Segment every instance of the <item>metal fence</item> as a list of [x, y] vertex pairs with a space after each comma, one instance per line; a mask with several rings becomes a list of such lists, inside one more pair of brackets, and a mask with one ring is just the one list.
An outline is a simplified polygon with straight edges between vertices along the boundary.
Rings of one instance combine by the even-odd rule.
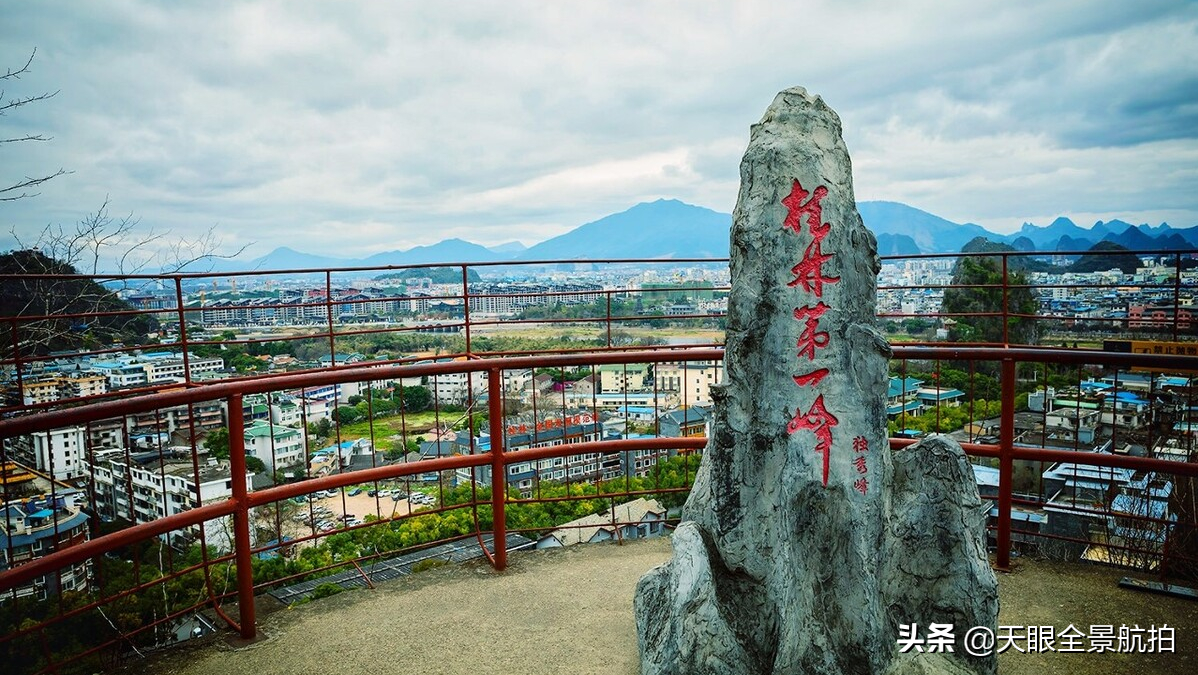
[[[319, 313], [320, 330], [282, 335], [252, 330], [278, 324], [236, 325], [233, 336], [215, 334], [202, 319], [209, 293], [190, 307], [192, 275], [140, 279], [173, 291], [176, 307], [8, 317], [12, 348], [2, 363], [17, 394], [0, 413], [4, 503], [19, 507], [25, 535], [9, 534], [0, 579], [1, 654], [21, 672], [51, 672], [102, 665], [175, 641], [209, 611], [250, 639], [255, 635], [255, 594], [302, 585], [307, 598], [348, 574], [372, 584], [372, 569], [412, 569], [397, 558], [456, 540], [502, 569], [508, 552], [560, 530], [623, 538], [647, 523], [618, 509], [638, 497], [656, 497], [667, 508], [681, 504], [700, 460], [702, 419], [689, 414], [707, 401], [659, 375], [630, 387], [629, 375], [671, 369], [676, 382], [718, 378], [723, 352], [701, 336], [682, 344], [636, 344], [677, 329], [721, 330], [723, 284], [674, 281], [647, 291], [668, 298], [647, 304], [644, 287], [623, 283], [590, 288], [561, 272], [576, 287], [478, 286], [470, 273], [483, 265], [456, 264], [460, 292], [447, 293], [422, 280], [428, 294], [338, 295], [340, 276], [380, 270], [321, 270], [324, 294], [305, 294], [306, 300], [225, 303], [220, 311], [299, 309]], [[1198, 576], [1192, 414], [1197, 357], [1185, 351], [1190, 284], [1181, 253], [1171, 253], [1175, 278], [1145, 284], [1149, 294], [1170, 292], [1152, 311], [1171, 315], [1171, 328], [1156, 314], [1101, 317], [1075, 302], [1075, 314], [1019, 311], [1020, 295], [1046, 290], [1011, 271], [1013, 254], [964, 256], [988, 261], [999, 269], [999, 283], [957, 284], [933, 255], [882, 261], [906, 273], [927, 262], [933, 272], [902, 286], [881, 282], [879, 321], [998, 319], [991, 340], [934, 344], [935, 334], [895, 341], [892, 374], [899, 383], [890, 444], [898, 450], [929, 431], [954, 432], [977, 463], [982, 497], [992, 502], [990, 526], [999, 569], [1020, 549], [1120, 565], [1180, 578]], [[155, 316], [159, 344], [139, 348], [173, 353], [179, 362], [162, 366], [171, 378], [92, 395], [62, 388], [41, 400], [28, 394], [67, 358], [38, 336], [91, 330], [103, 338], [98, 321]], [[1013, 346], [1011, 330], [1029, 322], [1058, 325], [1084, 320], [1116, 326], [1110, 338], [1172, 338], [1157, 354], [1115, 351], [1119, 343], [1072, 348]], [[289, 372], [244, 369], [237, 377], [207, 381], [191, 365], [205, 350], [269, 352], [277, 344], [308, 345], [313, 361]], [[313, 469], [307, 393], [358, 385], [363, 421], [351, 422], [332, 409], [325, 468]], [[430, 355], [393, 352], [353, 363], [340, 360], [353, 337], [415, 335], [450, 336], [461, 349]], [[420, 303], [452, 299], [461, 311], [362, 325], [340, 309], [416, 299]], [[302, 469], [257, 490], [244, 476], [254, 428], [261, 431], [268, 460], [298, 451]], [[495, 342], [494, 331], [527, 327], [585, 331], [581, 344]], [[945, 311], [943, 294], [968, 289], [1001, 303], [987, 312]], [[1060, 284], [1088, 304], [1091, 293], [1134, 294], [1124, 280]], [[226, 477], [210, 481], [212, 451], [203, 439], [228, 428]], [[36, 472], [13, 462], [19, 444], [42, 442], [48, 461]], [[283, 394], [297, 401], [298, 450], [288, 424], [268, 414]], [[406, 448], [424, 434], [418, 462], [377, 452], [388, 443]], [[131, 347], [85, 346], [71, 355], [106, 361]], [[432, 392], [425, 411], [415, 412], [405, 381]], [[51, 478], [38, 496], [16, 491], [32, 473]], [[938, 310], [902, 311], [905, 297], [942, 303]], [[369, 455], [340, 456], [355, 435], [366, 439]], [[605, 368], [618, 388], [613, 400], [598, 391]], [[1124, 393], [1135, 380], [1136, 397], [1095, 396], [1094, 387]], [[59, 283], [63, 279], [14, 277], [5, 283]], [[607, 265], [662, 265], [661, 261], [603, 261]], [[620, 423], [603, 425], [602, 411], [619, 411]], [[73, 462], [72, 478], [52, 480], [67, 467], [54, 462]], [[1085, 434], [1108, 428], [1102, 444]], [[310, 274], [302, 270], [238, 278]], [[671, 261], [704, 266], [723, 261]]]

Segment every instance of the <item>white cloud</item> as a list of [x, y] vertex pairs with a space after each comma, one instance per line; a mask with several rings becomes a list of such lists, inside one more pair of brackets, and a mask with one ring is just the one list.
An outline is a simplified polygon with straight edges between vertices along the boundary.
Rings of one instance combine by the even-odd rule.
[[0, 208], [0, 226], [28, 232], [50, 222], [73, 222], [110, 195], [115, 210], [132, 210], [146, 223], [184, 233], [219, 226], [228, 242], [258, 241], [253, 256], [280, 245], [345, 258], [458, 237], [490, 245], [518, 238], [529, 244], [646, 199], [672, 197], [725, 211], [733, 209], [746, 133], [778, 90], [798, 83], [821, 95], [841, 114], [855, 169], [858, 198], [896, 199], [955, 220], [1002, 228], [1063, 215], [1198, 224], [1198, 103], [1198, 4], [1169, 2], [942, 2], [692, 3], [385, 3], [366, 5], [276, 2], [182, 5], [126, 0], [102, 5], [52, 2], [16, 4], [0, 25], [0, 69], [39, 49], [34, 71], [11, 92], [61, 88], [62, 93], [30, 114], [0, 119], [0, 133], [32, 128], [56, 137], [51, 143], [0, 149], [0, 179], [64, 167], [75, 172], [48, 184], [39, 198]]

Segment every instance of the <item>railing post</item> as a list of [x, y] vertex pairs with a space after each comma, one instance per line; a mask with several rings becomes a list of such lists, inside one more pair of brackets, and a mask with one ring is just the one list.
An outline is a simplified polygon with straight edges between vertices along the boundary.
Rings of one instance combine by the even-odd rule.
[[463, 314], [465, 349], [467, 355], [472, 355], [471, 330], [470, 299], [469, 287], [468, 266], [462, 265]]
[[246, 460], [245, 456], [243, 402], [241, 394], [232, 394], [227, 401], [228, 409], [230, 466], [233, 501], [238, 505], [234, 513], [234, 545], [237, 574], [240, 635], [244, 640], [252, 640], [256, 637], [253, 579], [249, 525], [249, 505], [246, 481]]
[[1002, 403], [1000, 427], [1000, 459], [997, 547], [997, 568], [1007, 572], [1010, 568], [1011, 521], [1012, 497], [1014, 427], [1015, 405], [1015, 361], [1011, 359], [1003, 359], [1001, 369], [1001, 381]]
[[[189, 349], [186, 325], [186, 316], [184, 304], [184, 297], [182, 287], [182, 278], [176, 275], [175, 280], [175, 295], [179, 324], [178, 339], [182, 356], [184, 369], [184, 382], [189, 385], [192, 383], [189, 359]], [[202, 321], [202, 306], [200, 314]]]
[[497, 368], [488, 369], [488, 418], [490, 434], [492, 509], [493, 513], [493, 558], [495, 569], [500, 572], [506, 568], [506, 523], [505, 508], [506, 488], [504, 454], [504, 441], [502, 383], [501, 371]]
[[1175, 262], [1173, 296], [1174, 301], [1173, 306], [1172, 339], [1175, 343], [1178, 339], [1178, 325], [1180, 321], [1180, 297], [1182, 268], [1181, 259], [1181, 253], [1174, 253]]
[[1009, 295], [1010, 284], [1009, 275], [1009, 259], [1008, 254], [1004, 253], [1001, 258], [1002, 262], [1002, 322], [1003, 320], [1002, 335], [1003, 343], [1005, 347], [1010, 347], [1010, 342], [1009, 329], [1010, 321], [1009, 317], [1010, 311], [1009, 304], [1010, 300]]

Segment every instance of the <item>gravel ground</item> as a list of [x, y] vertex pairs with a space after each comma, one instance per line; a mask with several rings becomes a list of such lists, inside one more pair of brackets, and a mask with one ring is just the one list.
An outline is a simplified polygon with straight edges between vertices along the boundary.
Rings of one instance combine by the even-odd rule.
[[[598, 673], [635, 675], [639, 669], [631, 602], [635, 583], [645, 571], [669, 558], [669, 543], [663, 539], [624, 544], [582, 546], [512, 555], [509, 571], [498, 575], [483, 563], [439, 568], [370, 590], [355, 591], [259, 617], [263, 640], [244, 648], [231, 647], [225, 637], [167, 652], [155, 662], [133, 664], [127, 672], [151, 672], [175, 675], [260, 675], [305, 673], [418, 674]], [[1174, 626], [1176, 654], [1030, 654], [1007, 651], [1000, 658], [1000, 675], [1055, 673], [1161, 675], [1198, 672], [1198, 602], [1125, 590], [1115, 585], [1124, 574], [1109, 568], [1020, 560], [1012, 573], [1000, 575], [1001, 625], [1052, 625], [1058, 632], [1071, 623], [1087, 633], [1091, 624]], [[269, 599], [258, 599], [265, 610]]]

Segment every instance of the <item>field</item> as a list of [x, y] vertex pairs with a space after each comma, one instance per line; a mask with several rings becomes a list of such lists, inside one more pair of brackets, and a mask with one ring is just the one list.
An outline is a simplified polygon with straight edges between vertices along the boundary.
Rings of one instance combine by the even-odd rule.
[[[341, 427], [341, 440], [354, 440], [358, 438], [368, 438], [383, 439], [395, 436], [402, 436], [405, 431], [410, 438], [425, 434], [437, 427], [452, 426], [464, 419], [464, 413], [454, 412], [425, 411], [418, 413], [398, 414], [370, 421], [361, 421]], [[335, 438], [330, 440], [330, 444], [335, 443]]]

